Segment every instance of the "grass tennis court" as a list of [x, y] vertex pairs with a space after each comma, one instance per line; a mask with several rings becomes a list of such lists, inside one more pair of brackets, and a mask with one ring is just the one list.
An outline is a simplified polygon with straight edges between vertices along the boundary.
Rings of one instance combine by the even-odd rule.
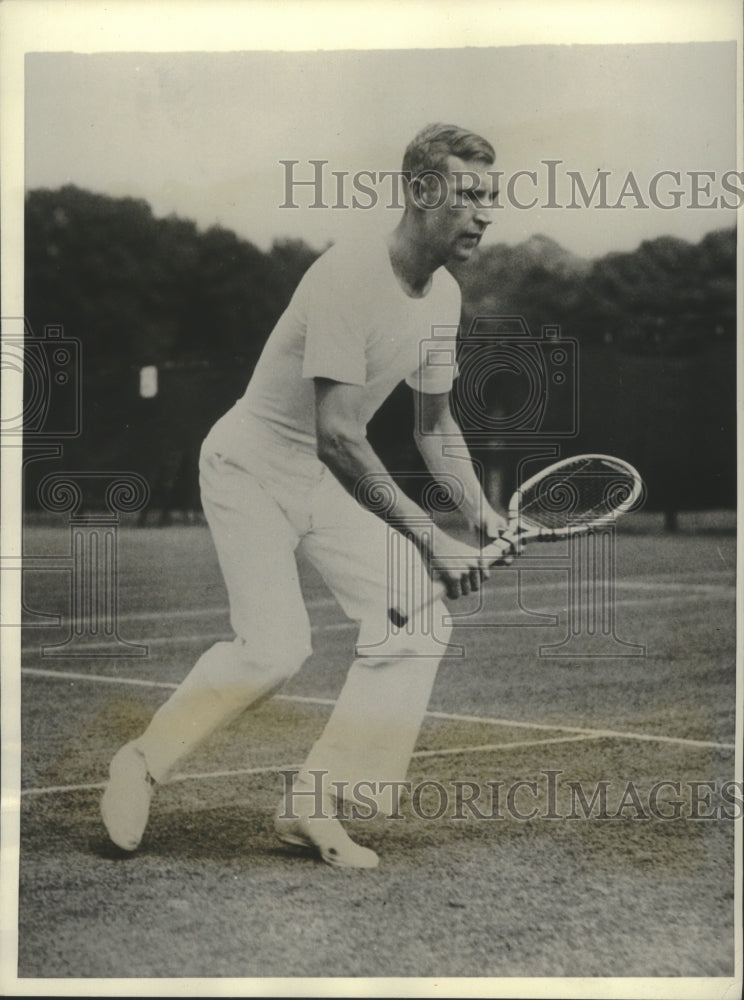
[[[517, 567], [494, 573], [482, 610], [452, 637], [466, 655], [443, 661], [409, 776], [415, 794], [401, 796], [401, 819], [351, 819], [350, 833], [382, 855], [376, 871], [337, 871], [284, 847], [273, 837], [272, 816], [282, 788], [281, 770], [300, 764], [327, 717], [350, 660], [354, 631], [311, 568], [301, 567], [314, 631], [314, 656], [282, 692], [213, 738], [186, 762], [179, 778], [157, 792], [146, 837], [138, 853], [126, 857], [109, 845], [97, 809], [110, 758], [122, 742], [136, 735], [210, 642], [230, 634], [221, 581], [206, 527], [179, 525], [161, 530], [122, 527], [119, 533], [119, 636], [150, 648], [145, 657], [62, 657], [42, 655], [41, 648], [63, 640], [69, 625], [28, 628], [24, 634], [22, 703], [23, 749], [18, 964], [21, 979], [113, 977], [733, 977], [735, 920], [734, 861], [742, 788], [725, 784], [735, 778], [735, 540], [732, 515], [682, 516], [679, 535], [661, 535], [658, 516], [630, 514], [617, 536], [616, 631], [621, 640], [646, 648], [646, 655], [593, 659], [539, 656], [538, 647], [560, 642], [567, 630], [566, 585], [535, 548], [522, 563], [520, 620], [516, 620]], [[24, 601], [34, 611], [69, 615], [69, 576], [60, 565], [27, 572]], [[36, 524], [24, 532], [26, 554], [64, 557], [70, 539], [66, 525]], [[591, 798], [598, 788], [606, 791], [604, 818]]]

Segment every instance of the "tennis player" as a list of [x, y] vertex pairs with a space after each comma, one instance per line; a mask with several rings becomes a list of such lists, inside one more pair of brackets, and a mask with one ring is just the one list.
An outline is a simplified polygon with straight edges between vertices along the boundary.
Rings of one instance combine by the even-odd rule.
[[[116, 753], [100, 808], [112, 842], [130, 852], [138, 847], [146, 826], [154, 786], [166, 782], [178, 763], [212, 732], [282, 686], [311, 654], [310, 626], [298, 579], [296, 552], [300, 549], [318, 569], [348, 617], [360, 623], [356, 655], [327, 724], [275, 816], [276, 832], [284, 842], [313, 850], [322, 860], [340, 867], [375, 868], [377, 854], [352, 840], [339, 820], [333, 793], [363, 781], [376, 789], [404, 779], [449, 634], [441, 601], [435, 608], [436, 635], [422, 625], [423, 614], [413, 614], [405, 630], [390, 628], [389, 536], [397, 531], [414, 580], [421, 567], [444, 582], [450, 599], [478, 590], [488, 574], [479, 544], [503, 531], [506, 519], [487, 502], [470, 460], [449, 456], [468, 452], [449, 405], [461, 302], [459, 287], [444, 265], [469, 259], [489, 224], [493, 199], [488, 171], [496, 156], [486, 139], [453, 125], [426, 126], [409, 145], [404, 155], [405, 208], [395, 229], [386, 236], [335, 244], [309, 268], [270, 337], [243, 397], [213, 427], [201, 448], [200, 477], [203, 504], [227, 588], [234, 642], [219, 642], [206, 651], [144, 732]], [[395, 483], [366, 438], [366, 424], [402, 379], [413, 390], [416, 443], [432, 475], [459, 482], [460, 506], [472, 529], [472, 545], [445, 534]], [[436, 351], [422, 349], [437, 330]]]

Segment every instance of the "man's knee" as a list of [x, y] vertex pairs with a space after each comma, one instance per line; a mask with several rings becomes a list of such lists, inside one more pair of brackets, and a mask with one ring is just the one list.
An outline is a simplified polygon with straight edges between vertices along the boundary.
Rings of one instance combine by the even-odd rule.
[[259, 649], [248, 640], [238, 637], [233, 643], [233, 654], [239, 670], [247, 676], [254, 675], [258, 671], [277, 686], [295, 675], [312, 652], [311, 644], [298, 638], [293, 641], [288, 637]]

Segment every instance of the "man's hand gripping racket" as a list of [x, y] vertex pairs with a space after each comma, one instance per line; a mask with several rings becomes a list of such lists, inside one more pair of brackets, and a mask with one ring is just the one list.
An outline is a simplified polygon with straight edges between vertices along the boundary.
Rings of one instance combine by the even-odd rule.
[[[491, 566], [502, 563], [509, 554], [518, 554], [526, 541], [555, 541], [579, 534], [584, 534], [612, 522], [620, 515], [636, 506], [643, 492], [643, 483], [639, 474], [629, 463], [614, 457], [596, 454], [590, 454], [564, 459], [545, 468], [529, 479], [512, 495], [508, 511], [508, 527], [499, 537], [483, 549], [483, 556]], [[389, 617], [394, 626], [403, 627], [408, 620], [409, 614], [399, 607], [389, 608]], [[440, 581], [434, 584], [431, 601], [447, 595], [445, 585]]]

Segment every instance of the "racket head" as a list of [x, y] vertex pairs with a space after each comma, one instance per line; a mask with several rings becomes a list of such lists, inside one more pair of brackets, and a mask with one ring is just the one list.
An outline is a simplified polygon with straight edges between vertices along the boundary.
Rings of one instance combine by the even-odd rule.
[[606, 525], [638, 505], [644, 490], [643, 481], [635, 468], [624, 460], [604, 454], [584, 454], [563, 459], [543, 469], [525, 481], [513, 495], [509, 507], [509, 532], [517, 537], [532, 538], [559, 538], [588, 531], [601, 525]]

